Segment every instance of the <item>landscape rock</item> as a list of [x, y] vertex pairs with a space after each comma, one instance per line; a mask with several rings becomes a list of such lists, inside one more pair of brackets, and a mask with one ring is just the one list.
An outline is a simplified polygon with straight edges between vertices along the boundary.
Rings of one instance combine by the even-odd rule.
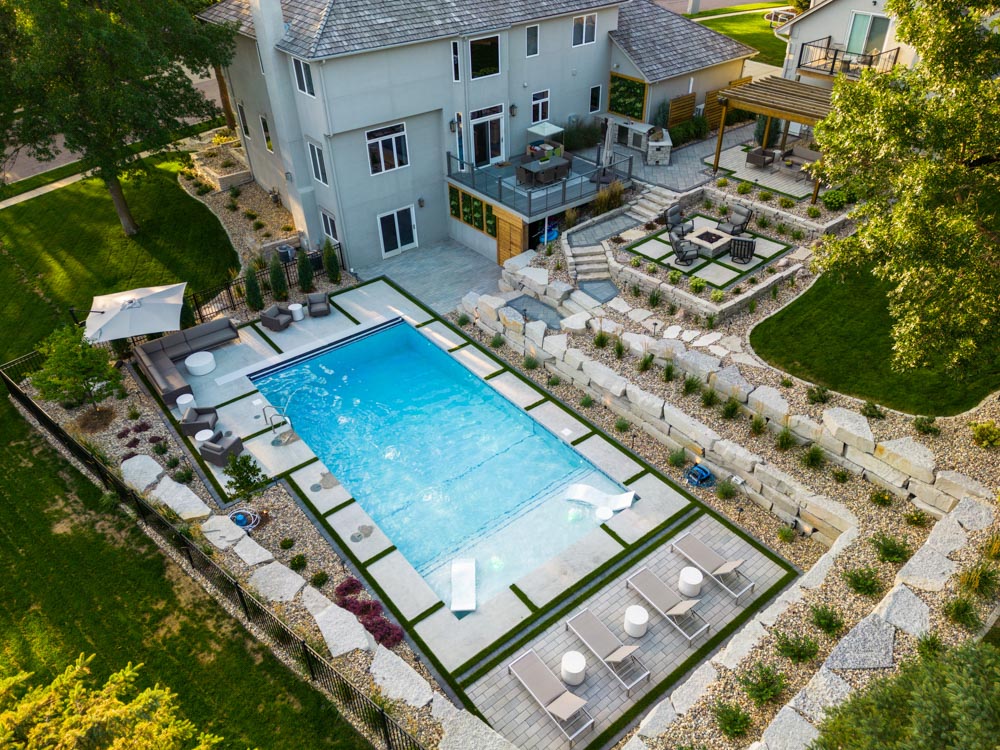
[[648, 745], [645, 743], [640, 735], [636, 734], [623, 746], [622, 750], [648, 750]]
[[612, 369], [598, 362], [587, 359], [582, 364], [582, 368], [584, 372], [590, 379], [593, 384], [607, 391], [612, 395], [619, 397], [623, 396], [626, 392], [627, 382], [625, 378], [619, 375]]
[[749, 473], [753, 471], [755, 466], [763, 461], [761, 457], [752, 453], [734, 441], [725, 439], [716, 441], [711, 450], [719, 455], [723, 464]]
[[965, 498], [951, 511], [950, 516], [954, 518], [967, 530], [974, 531], [985, 529], [993, 523], [995, 512], [992, 507], [971, 498]]
[[270, 601], [284, 602], [293, 600], [298, 592], [305, 586], [305, 580], [298, 574], [279, 562], [273, 562], [255, 570], [249, 580], [249, 585], [264, 598]]
[[606, 307], [611, 309], [623, 315], [627, 315], [633, 308], [620, 296], [614, 298], [606, 303]]
[[904, 488], [911, 476], [890, 465], [870, 454], [858, 449], [851, 445], [846, 445], [844, 456], [847, 460], [862, 467], [865, 471], [865, 475], [873, 474], [876, 478], [871, 480], [876, 482], [880, 479], [896, 488]]
[[628, 382], [626, 387], [626, 391], [628, 399], [634, 406], [655, 419], [659, 419], [662, 415], [664, 399], [654, 395]]
[[545, 292], [545, 296], [560, 302], [568, 298], [573, 290], [572, 285], [560, 280], [553, 280], [548, 285]]
[[824, 410], [822, 419], [824, 425], [834, 438], [863, 452], [872, 453], [875, 449], [874, 437], [867, 418], [857, 412], [841, 407], [835, 407]]
[[542, 347], [545, 351], [551, 354], [557, 359], [562, 360], [568, 346], [568, 334], [559, 334], [557, 335], [549, 335], [545, 336]]
[[610, 336], [620, 336], [624, 331], [624, 326], [616, 321], [607, 318], [599, 317], [591, 317], [587, 325], [595, 334], [599, 331], [603, 331]]
[[491, 295], [481, 295], [478, 300], [477, 305], [481, 318], [490, 321], [496, 321], [498, 318], [498, 311], [507, 304], [502, 298]]
[[543, 341], [547, 328], [545, 322], [540, 320], [536, 320], [525, 323], [524, 329], [527, 340], [538, 346], [542, 346]]
[[582, 312], [563, 318], [560, 324], [562, 330], [571, 333], [581, 333], [586, 332], [591, 316], [588, 312]]
[[953, 514], [949, 514], [935, 524], [925, 543], [944, 555], [948, 555], [966, 545], [968, 537], [958, 520]]
[[586, 310], [593, 310], [601, 307], [599, 302], [582, 291], [578, 289], [570, 293], [570, 299], [582, 308]]
[[724, 398], [733, 397], [742, 403], [747, 403], [749, 395], [755, 388], [745, 379], [736, 365], [730, 365], [711, 375], [709, 379], [710, 385]]
[[677, 340], [666, 339], [662, 339], [656, 348], [658, 355], [667, 360], [674, 361], [680, 356], [684, 354], [687, 350], [683, 343]]
[[777, 389], [770, 386], [759, 386], [748, 395], [748, 404], [751, 410], [782, 426], [787, 425], [789, 414], [789, 404]]
[[950, 577], [954, 574], [957, 568], [957, 564], [931, 546], [924, 545], [910, 558], [896, 574], [895, 582], [905, 584], [911, 587], [926, 591], [941, 591]]
[[875, 457], [908, 475], [928, 483], [933, 483], [935, 479], [936, 460], [933, 453], [930, 449], [916, 441], [911, 436], [879, 443], [875, 449]]
[[920, 638], [930, 630], [929, 607], [906, 586], [902, 584], [898, 584], [884, 597], [873, 612], [880, 616], [888, 623], [903, 631]]
[[782, 708], [764, 731], [762, 739], [768, 750], [806, 750], [819, 735], [817, 729], [793, 709], [786, 705]]
[[717, 665], [731, 669], [735, 669], [765, 635], [768, 633], [756, 618], [745, 624], [731, 639], [724, 649], [717, 653], [712, 662]]
[[210, 508], [188, 487], [175, 481], [169, 477], [164, 477], [148, 494], [171, 509], [184, 521], [197, 521], [208, 517], [211, 513]]
[[833, 649], [824, 664], [829, 669], [883, 669], [893, 666], [893, 650], [895, 638], [895, 628], [876, 614], [870, 614], [859, 622]]
[[246, 537], [246, 533], [244, 529], [236, 524], [225, 515], [214, 515], [201, 525], [201, 530], [208, 541], [219, 549], [223, 550], [227, 549]]
[[851, 685], [841, 678], [825, 666], [821, 666], [819, 670], [801, 690], [794, 696], [789, 705], [800, 712], [808, 719], [817, 724], [822, 721], [828, 708], [834, 707], [845, 701], [852, 691]]
[[629, 311], [627, 315], [633, 322], [641, 323], [649, 318], [654, 314], [650, 311], [642, 308], [636, 308]]
[[648, 335], [629, 332], [622, 333], [622, 340], [627, 350], [632, 353], [640, 357], [653, 350], [654, 340]]
[[474, 316], [477, 310], [480, 295], [472, 290], [463, 296], [461, 304], [462, 310], [470, 316]]
[[714, 331], [706, 334], [693, 341], [691, 345], [695, 347], [707, 347], [714, 344], [720, 340], [724, 335], [720, 332]]
[[664, 733], [679, 716], [669, 698], [661, 701], [649, 711], [639, 724], [638, 735], [650, 738], [654, 738]]
[[137, 455], [121, 463], [121, 470], [123, 481], [130, 487], [140, 493], [144, 493], [162, 477], [165, 472], [164, 468], [154, 459], [147, 455]]
[[[371, 650], [375, 643], [372, 637], [353, 614], [335, 604], [328, 602], [328, 606], [321, 609], [313, 615], [332, 656], [336, 657], [354, 650]], [[312, 587], [307, 587], [307, 591]]]
[[537, 254], [535, 250], [529, 250], [510, 258], [504, 262], [503, 266], [506, 271], [517, 272], [530, 266], [531, 262]]
[[503, 306], [498, 311], [498, 318], [501, 324], [509, 331], [520, 334], [524, 334], [524, 318], [520, 311], [508, 306]]
[[235, 544], [234, 551], [243, 562], [250, 566], [272, 561], [274, 557], [270, 551], [263, 547], [247, 535]]
[[682, 330], [683, 330], [681, 326], [674, 324], [676, 325], [671, 325], [664, 330], [663, 337], [665, 339], [677, 339], [681, 334]]
[[432, 689], [426, 680], [422, 677], [399, 656], [379, 644], [376, 648], [370, 671], [374, 681], [380, 688], [383, 695], [393, 700], [400, 700], [415, 708], [427, 705], [434, 696]]
[[693, 672], [685, 682], [674, 689], [670, 697], [674, 710], [679, 714], [683, 714], [701, 697], [708, 685], [717, 678], [718, 672], [710, 662], [705, 662]]
[[526, 286], [539, 293], [542, 293], [549, 282], [549, 273], [547, 269], [539, 267], [527, 266], [518, 271], [518, 275], [526, 282]]
[[992, 500], [992, 494], [987, 486], [959, 472], [947, 470], [937, 472], [934, 486], [942, 492], [949, 495], [957, 500], [961, 500], [967, 497], [990, 501]]
[[721, 364], [719, 358], [710, 355], [695, 351], [688, 350], [684, 353], [676, 356], [674, 360], [677, 365], [687, 373], [694, 376], [707, 383], [710, 375], [720, 370]]
[[317, 589], [311, 586], [305, 586], [301, 593], [300, 600], [311, 616], [315, 617], [333, 603]]

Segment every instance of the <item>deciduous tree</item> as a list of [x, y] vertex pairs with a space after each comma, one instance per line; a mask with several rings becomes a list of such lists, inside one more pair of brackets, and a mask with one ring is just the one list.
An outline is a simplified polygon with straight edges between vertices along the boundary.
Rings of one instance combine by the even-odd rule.
[[46, 357], [43, 366], [30, 378], [43, 399], [65, 400], [77, 403], [89, 400], [96, 410], [99, 402], [111, 393], [120, 380], [120, 372], [113, 367], [106, 351], [91, 345], [83, 339], [83, 330], [77, 327], [60, 326], [39, 345], [39, 351]]
[[919, 62], [911, 69], [900, 66], [885, 75], [868, 70], [857, 83], [840, 78], [834, 87], [832, 112], [815, 130], [824, 155], [818, 171], [827, 182], [845, 186], [861, 200], [854, 212], [858, 230], [853, 236], [825, 240], [816, 257], [821, 267], [833, 271], [868, 268], [891, 285], [889, 308], [893, 318], [894, 364], [902, 368], [942, 362], [954, 369], [996, 367], [1000, 303], [1000, 87], [995, 77], [1000, 69], [1000, 39], [994, 15], [1000, 12], [999, 2], [945, 0], [887, 0], [886, 11], [898, 19], [896, 38], [916, 48]]

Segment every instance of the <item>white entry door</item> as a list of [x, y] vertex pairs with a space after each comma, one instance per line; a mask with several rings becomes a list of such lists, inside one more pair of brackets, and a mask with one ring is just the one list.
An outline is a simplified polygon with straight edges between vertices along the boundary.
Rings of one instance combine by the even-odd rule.
[[497, 105], [492, 107], [471, 111], [470, 117], [473, 139], [474, 162], [477, 168], [499, 162], [504, 161], [504, 138], [503, 127], [504, 105]]
[[383, 256], [388, 257], [394, 256], [403, 251], [417, 246], [417, 236], [413, 206], [411, 205], [377, 216]]

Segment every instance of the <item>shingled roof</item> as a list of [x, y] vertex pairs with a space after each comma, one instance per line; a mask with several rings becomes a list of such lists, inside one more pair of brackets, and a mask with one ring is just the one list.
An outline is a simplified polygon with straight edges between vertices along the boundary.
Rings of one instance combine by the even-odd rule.
[[652, 0], [632, 0], [620, 7], [618, 29], [609, 33], [612, 39], [638, 68], [648, 82], [657, 82], [729, 61], [754, 55], [756, 50], [655, 4]]
[[[519, 23], [616, 5], [617, 0], [451, 0], [280, 0], [288, 28], [277, 48], [304, 59], [322, 58], [435, 39], [474, 34], [502, 29]], [[214, 23], [235, 22], [243, 34], [254, 36], [249, 0], [223, 0], [198, 15], [204, 20]], [[627, 6], [630, 0], [621, 0]]]

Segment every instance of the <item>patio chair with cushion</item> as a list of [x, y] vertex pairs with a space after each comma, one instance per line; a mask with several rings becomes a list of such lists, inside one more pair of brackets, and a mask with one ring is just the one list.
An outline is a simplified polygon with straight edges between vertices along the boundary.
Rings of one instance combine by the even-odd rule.
[[774, 155], [773, 151], [760, 148], [755, 148], [748, 152], [747, 151], [746, 162], [747, 165], [762, 168], [771, 165], [774, 161]]
[[570, 692], [556, 675], [547, 667], [534, 650], [530, 649], [508, 665], [508, 673], [513, 673], [560, 730], [572, 746], [575, 739], [594, 726], [594, 720], [585, 708], [587, 701]]
[[186, 410], [180, 422], [182, 434], [189, 436], [193, 436], [198, 432], [204, 430], [214, 430], [218, 420], [217, 410], [212, 407], [191, 407]]
[[307, 295], [307, 304], [310, 317], [320, 317], [329, 315], [331, 312], [331, 306], [327, 294], [323, 292], [316, 292]]
[[746, 207], [738, 204], [733, 207], [730, 216], [719, 221], [716, 228], [725, 233], [734, 236], [740, 235], [746, 230], [753, 215], [753, 211]]
[[216, 432], [210, 440], [203, 442], [200, 448], [200, 454], [205, 461], [219, 467], [226, 467], [230, 455], [239, 455], [243, 450], [242, 440], [237, 436], [224, 437], [221, 432]]
[[639, 648], [634, 645], [626, 645], [602, 622], [588, 609], [585, 609], [565, 622], [567, 629], [572, 630], [595, 656], [607, 667], [618, 681], [626, 690], [628, 695], [640, 682], [649, 681], [651, 674], [633, 654]]
[[755, 584], [739, 570], [745, 560], [727, 560], [690, 533], [686, 533], [671, 543], [671, 549], [678, 552], [706, 575], [717, 583], [738, 602], [742, 595], [753, 591]]
[[669, 587], [654, 573], [645, 566], [626, 579], [626, 588], [634, 589], [644, 599], [691, 643], [695, 638], [709, 630], [709, 623], [697, 613], [692, 610], [699, 600], [695, 599], [686, 599]]
[[694, 224], [692, 220], [685, 221], [682, 216], [680, 205], [676, 203], [668, 208], [665, 213], [666, 225], [669, 232], [678, 234], [681, 238], [694, 230]]
[[695, 244], [670, 232], [670, 244], [675, 254], [675, 261], [676, 265], [690, 266], [698, 256], [698, 248]]
[[734, 238], [731, 242], [729, 248], [730, 254], [733, 262], [743, 264], [749, 263], [752, 259], [756, 248], [756, 239]]
[[261, 314], [261, 322], [265, 328], [274, 331], [281, 331], [289, 327], [292, 321], [292, 316], [290, 311], [286, 305], [278, 303], [273, 305], [265, 310]]

